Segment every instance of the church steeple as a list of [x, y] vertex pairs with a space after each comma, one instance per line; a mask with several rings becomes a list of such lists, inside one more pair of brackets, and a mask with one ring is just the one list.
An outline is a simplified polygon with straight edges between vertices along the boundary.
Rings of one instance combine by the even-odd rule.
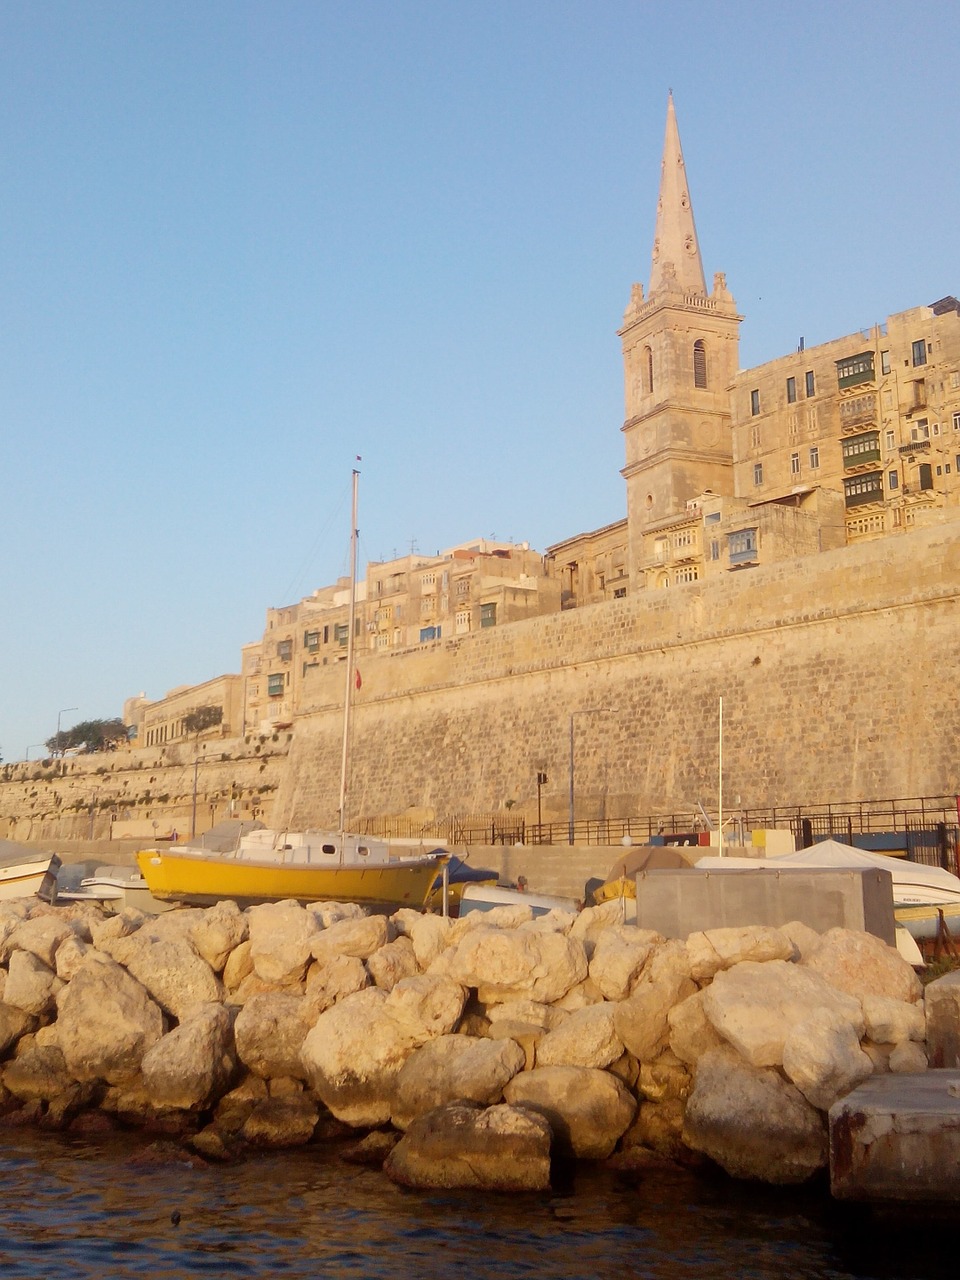
[[706, 295], [705, 281], [673, 101], [672, 90], [669, 94], [649, 293], [650, 298], [665, 289], [677, 289], [686, 294]]

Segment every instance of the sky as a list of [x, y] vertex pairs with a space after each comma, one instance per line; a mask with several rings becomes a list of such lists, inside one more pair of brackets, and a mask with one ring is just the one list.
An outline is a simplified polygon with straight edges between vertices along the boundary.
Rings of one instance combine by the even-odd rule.
[[121, 715], [124, 701], [239, 670], [240, 646], [261, 637], [266, 608], [291, 603], [348, 572], [351, 468], [360, 468], [360, 562], [441, 549], [481, 536], [526, 541], [538, 549], [625, 516], [622, 367], [617, 332], [634, 281], [648, 282], [667, 97], [673, 91], [706, 276], [723, 269], [742, 316], [742, 368], [869, 326], [892, 313], [959, 293], [960, 7], [954, 3], [652, 3], [617, 0], [149, 0], [0, 0], [0, 670], [0, 754], [6, 762], [37, 757], [58, 726]]

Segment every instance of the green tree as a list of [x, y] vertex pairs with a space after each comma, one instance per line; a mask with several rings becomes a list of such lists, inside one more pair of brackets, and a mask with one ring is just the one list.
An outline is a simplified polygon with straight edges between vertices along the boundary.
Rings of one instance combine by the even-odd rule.
[[223, 707], [209, 705], [198, 708], [185, 716], [183, 722], [184, 730], [189, 734], [199, 734], [205, 729], [221, 724], [223, 717]]
[[120, 718], [92, 720], [81, 722], [68, 729], [63, 729], [46, 740], [45, 745], [52, 754], [59, 754], [66, 750], [81, 747], [90, 752], [96, 752], [106, 750], [127, 739], [129, 731]]

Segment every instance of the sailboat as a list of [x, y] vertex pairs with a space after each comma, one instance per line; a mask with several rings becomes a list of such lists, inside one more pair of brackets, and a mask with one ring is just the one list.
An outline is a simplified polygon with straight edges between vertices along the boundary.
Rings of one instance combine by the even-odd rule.
[[306, 831], [272, 830], [256, 824], [233, 824], [235, 838], [224, 840], [211, 832], [198, 842], [139, 851], [136, 860], [153, 896], [162, 901], [204, 906], [229, 899], [241, 906], [284, 900], [353, 902], [379, 909], [403, 906], [422, 907], [449, 857], [443, 850], [403, 857], [393, 857], [388, 843], [345, 831], [352, 703], [354, 687], [354, 651], [356, 614], [358, 470], [353, 469], [350, 553], [350, 595], [338, 818], [336, 831]]

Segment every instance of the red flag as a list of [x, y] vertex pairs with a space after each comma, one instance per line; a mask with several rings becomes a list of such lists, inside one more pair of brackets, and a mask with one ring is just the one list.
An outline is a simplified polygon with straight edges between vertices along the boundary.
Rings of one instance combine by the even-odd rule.
[[358, 691], [362, 685], [361, 675], [358, 668], [355, 671], [355, 686]]

